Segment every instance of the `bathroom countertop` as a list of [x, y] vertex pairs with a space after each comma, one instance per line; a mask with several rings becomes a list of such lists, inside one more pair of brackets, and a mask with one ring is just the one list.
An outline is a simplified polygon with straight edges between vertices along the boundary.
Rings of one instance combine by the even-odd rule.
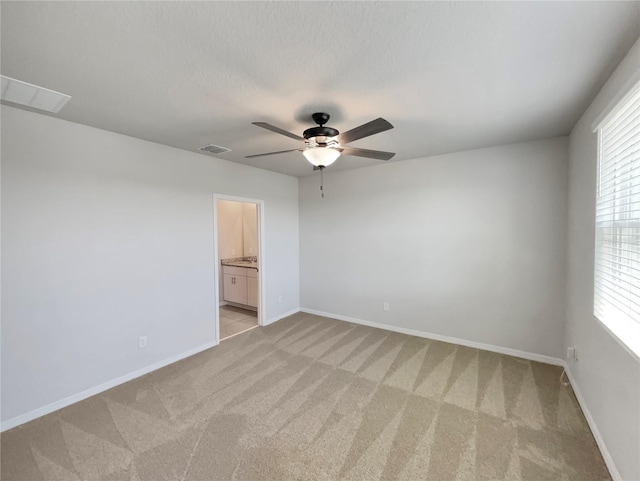
[[257, 269], [258, 267], [258, 263], [256, 262], [240, 261], [221, 261], [222, 265], [238, 267], [249, 268]]

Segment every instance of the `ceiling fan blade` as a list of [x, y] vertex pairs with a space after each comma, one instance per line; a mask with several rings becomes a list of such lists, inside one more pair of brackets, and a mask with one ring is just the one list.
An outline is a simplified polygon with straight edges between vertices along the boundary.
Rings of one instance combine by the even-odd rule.
[[279, 151], [266, 153], [250, 155], [249, 156], [245, 156], [245, 158], [253, 158], [278, 154], [291, 152], [296, 151], [301, 151], [304, 149], [291, 149], [289, 150]]
[[342, 154], [349, 155], [370, 158], [387, 161], [391, 159], [396, 153], [381, 151], [365, 149], [350, 147], [341, 147], [337, 149], [344, 153]]
[[379, 118], [350, 130], [339, 135], [339, 140], [341, 144], [345, 144], [363, 138], [394, 128], [395, 127], [383, 118]]
[[271, 131], [297, 140], [304, 141], [305, 139], [295, 134], [289, 132], [265, 122], [252, 122], [252, 124], [266, 129]]

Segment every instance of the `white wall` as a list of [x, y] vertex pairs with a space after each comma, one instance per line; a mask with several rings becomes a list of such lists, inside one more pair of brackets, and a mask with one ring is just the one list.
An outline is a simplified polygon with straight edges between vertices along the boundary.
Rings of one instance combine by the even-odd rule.
[[[299, 307], [298, 179], [83, 126], [2, 105], [2, 329], [1, 333], [2, 421], [10, 420], [111, 380], [214, 341], [214, 309], [213, 192], [248, 197], [265, 201], [265, 264], [266, 316], [267, 322]], [[137, 350], [138, 336], [148, 335], [148, 348]]]
[[638, 41], [619, 66], [574, 128], [570, 136], [569, 203], [567, 314], [565, 346], [577, 346], [579, 360], [570, 364], [570, 370], [576, 386], [581, 393], [611, 456], [623, 480], [640, 480], [640, 361], [621, 346], [593, 315], [593, 275], [595, 223], [595, 197], [597, 150], [597, 136], [592, 131], [592, 123], [631, 81], [640, 79], [640, 41]]
[[[319, 175], [304, 178], [300, 180], [301, 306], [305, 308], [393, 326], [554, 357], [562, 357], [563, 341], [568, 139], [564, 137], [426, 158], [334, 173], [327, 169], [324, 180], [325, 198], [320, 198]], [[390, 302], [390, 312], [383, 312], [383, 302]], [[350, 162], [345, 156], [338, 162]]]

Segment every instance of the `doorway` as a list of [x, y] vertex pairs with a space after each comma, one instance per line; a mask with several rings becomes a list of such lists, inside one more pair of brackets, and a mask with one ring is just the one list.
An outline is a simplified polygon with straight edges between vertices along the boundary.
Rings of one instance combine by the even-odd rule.
[[262, 324], [262, 263], [262, 217], [263, 201], [218, 195], [214, 195], [214, 245], [216, 265], [216, 337], [218, 341], [223, 341], [257, 327]]

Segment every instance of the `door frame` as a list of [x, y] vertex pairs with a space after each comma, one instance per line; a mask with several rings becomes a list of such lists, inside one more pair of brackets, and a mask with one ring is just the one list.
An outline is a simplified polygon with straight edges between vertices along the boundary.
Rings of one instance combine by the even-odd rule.
[[215, 345], [219, 344], [220, 340], [220, 322], [219, 318], [220, 296], [220, 261], [218, 253], [218, 224], [217, 201], [222, 200], [256, 204], [257, 218], [257, 246], [258, 250], [257, 254], [258, 266], [258, 304], [257, 313], [259, 326], [264, 325], [265, 319], [265, 301], [266, 297], [265, 293], [264, 282], [265, 278], [264, 271], [266, 251], [265, 246], [264, 200], [215, 193], [213, 193], [213, 232], [214, 266], [214, 325]]

